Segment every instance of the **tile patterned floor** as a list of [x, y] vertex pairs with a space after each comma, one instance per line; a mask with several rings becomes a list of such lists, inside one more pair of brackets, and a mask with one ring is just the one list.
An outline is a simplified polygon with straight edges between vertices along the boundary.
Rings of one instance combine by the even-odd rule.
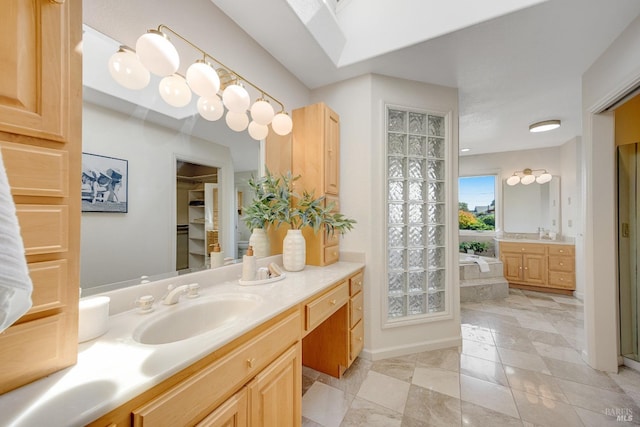
[[[640, 425], [640, 373], [623, 367], [618, 374], [607, 374], [592, 369], [581, 360], [580, 353], [583, 343], [583, 308], [580, 300], [570, 297], [512, 289], [505, 300], [461, 304], [463, 346], [461, 353], [455, 348], [420, 353], [372, 362], [359, 358], [340, 380], [304, 367], [303, 375], [302, 425], [307, 427], [360, 426], [374, 427], [471, 426], [586, 426], [590, 427]], [[616, 420], [616, 415], [626, 416], [626, 421]]]

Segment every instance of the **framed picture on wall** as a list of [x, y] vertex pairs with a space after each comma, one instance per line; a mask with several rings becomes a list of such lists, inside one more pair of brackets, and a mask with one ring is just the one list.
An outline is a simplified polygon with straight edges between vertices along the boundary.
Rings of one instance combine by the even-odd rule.
[[128, 160], [87, 153], [82, 153], [82, 183], [81, 188], [82, 208], [82, 212], [103, 212], [124, 213], [128, 212]]

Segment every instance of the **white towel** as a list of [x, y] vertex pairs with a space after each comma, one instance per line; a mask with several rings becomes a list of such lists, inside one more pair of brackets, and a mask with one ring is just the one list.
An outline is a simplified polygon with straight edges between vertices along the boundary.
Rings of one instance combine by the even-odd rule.
[[24, 247], [20, 232], [16, 211], [0, 150], [0, 332], [3, 331], [29, 310], [32, 304], [31, 297], [33, 286], [29, 276]]
[[472, 260], [477, 263], [479, 267], [481, 272], [489, 272], [490, 270], [490, 268], [488, 264], [484, 259], [477, 257], [476, 257]]

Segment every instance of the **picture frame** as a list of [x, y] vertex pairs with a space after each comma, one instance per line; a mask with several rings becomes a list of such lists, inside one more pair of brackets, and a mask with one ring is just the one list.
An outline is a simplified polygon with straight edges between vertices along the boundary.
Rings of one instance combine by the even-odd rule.
[[82, 212], [128, 213], [128, 160], [82, 152], [82, 176], [81, 195]]

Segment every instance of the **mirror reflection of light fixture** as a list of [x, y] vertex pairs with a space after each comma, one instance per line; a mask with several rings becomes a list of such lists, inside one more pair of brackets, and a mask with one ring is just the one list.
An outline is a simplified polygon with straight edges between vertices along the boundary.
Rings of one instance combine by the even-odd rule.
[[[123, 47], [109, 59], [109, 71], [116, 82], [129, 89], [135, 90], [145, 88], [150, 79], [149, 72], [162, 77], [159, 88], [162, 100], [175, 107], [183, 107], [191, 102], [192, 92], [199, 96], [197, 107], [199, 114], [208, 121], [219, 120], [227, 107], [226, 122], [231, 129], [239, 132], [247, 129], [249, 122], [247, 110], [251, 112], [252, 124], [249, 128], [250, 136], [255, 139], [265, 139], [270, 130], [269, 123], [273, 132], [283, 136], [289, 134], [292, 130], [293, 124], [282, 103], [271, 95], [230, 68], [170, 28], [165, 25], [159, 25], [157, 29], [150, 30], [138, 38], [135, 50]], [[180, 63], [180, 57], [176, 48], [166, 35], [167, 31], [200, 53], [202, 57], [189, 66], [184, 77], [177, 73]], [[243, 83], [259, 92], [258, 99], [251, 106], [251, 97], [248, 91], [244, 88]], [[269, 101], [270, 100], [281, 106], [279, 110], [274, 110]], [[209, 61], [216, 63], [216, 68]]]
[[561, 120], [547, 120], [531, 124], [529, 127], [529, 131], [533, 133], [545, 132], [559, 128], [561, 124]]
[[512, 186], [522, 183], [524, 185], [529, 185], [535, 181], [539, 184], [543, 184], [548, 182], [552, 180], [552, 175], [548, 173], [545, 169], [534, 169], [526, 168], [521, 171], [515, 171], [506, 181], [507, 185]]

